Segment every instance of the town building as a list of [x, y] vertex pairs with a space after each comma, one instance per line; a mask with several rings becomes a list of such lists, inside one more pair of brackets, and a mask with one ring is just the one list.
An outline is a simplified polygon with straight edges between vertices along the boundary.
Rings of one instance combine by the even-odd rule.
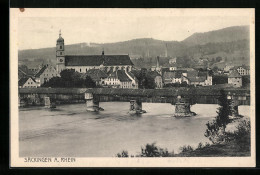
[[182, 82], [182, 72], [180, 71], [168, 71], [170, 72], [165, 72], [163, 75], [164, 84], [166, 85], [167, 84], [177, 83], [181, 84]]
[[228, 76], [228, 84], [230, 84], [234, 86], [235, 87], [241, 87], [242, 85], [242, 77], [238, 72], [237, 70], [232, 70]]
[[96, 83], [96, 85], [104, 86], [105, 84], [105, 80], [108, 76], [103, 70], [97, 69], [92, 69], [88, 70], [85, 74], [84, 72], [81, 77], [85, 79], [87, 75], [88, 76]]
[[250, 75], [250, 67], [248, 66], [243, 65], [241, 66], [235, 67], [235, 68], [240, 75], [242, 76], [246, 75]]
[[190, 85], [193, 85], [198, 86], [196, 85], [205, 86], [212, 86], [212, 76], [208, 71], [202, 72], [200, 72], [192, 70], [193, 71], [187, 71], [187, 73], [184, 73], [186, 74], [182, 76], [182, 82], [185, 82]]
[[125, 88], [134, 89], [138, 89], [138, 84], [137, 80], [132, 73], [126, 71], [120, 70], [116, 70], [110, 74], [104, 81], [104, 84], [109, 87], [116, 88]]
[[37, 88], [37, 85], [35, 80], [31, 77], [24, 77], [20, 79], [19, 78], [18, 87], [21, 88]]
[[59, 75], [55, 68], [54, 67], [47, 64], [48, 65], [44, 65], [34, 76], [36, 82], [38, 87], [39, 87], [43, 84], [48, 81], [52, 78], [54, 77], [58, 77]]
[[88, 70], [93, 69], [101, 69], [107, 72], [111, 70], [114, 71], [118, 70], [122, 70], [131, 71], [133, 67], [133, 63], [130, 59], [129, 55], [105, 55], [104, 51], [102, 51], [102, 54], [98, 55], [66, 55], [65, 52], [64, 40], [61, 36], [61, 33], [59, 33], [59, 38], [57, 39], [56, 48], [56, 58], [57, 62], [56, 67], [58, 73], [65, 69], [75, 69], [75, 71], [82, 73], [86, 73]]

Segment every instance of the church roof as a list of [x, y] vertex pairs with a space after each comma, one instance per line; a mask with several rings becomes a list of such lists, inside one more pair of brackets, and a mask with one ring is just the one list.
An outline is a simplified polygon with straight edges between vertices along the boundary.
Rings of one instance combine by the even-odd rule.
[[130, 59], [129, 55], [69, 55], [65, 56], [65, 66], [99, 66], [102, 64], [105, 66], [112, 66], [129, 65], [133, 65], [132, 61]]

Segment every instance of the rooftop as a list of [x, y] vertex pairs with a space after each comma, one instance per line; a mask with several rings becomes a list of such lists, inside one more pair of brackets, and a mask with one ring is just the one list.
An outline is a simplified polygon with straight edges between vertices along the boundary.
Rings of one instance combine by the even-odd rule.
[[109, 78], [114, 78], [118, 79], [122, 82], [132, 81], [131, 80], [128, 76], [127, 76], [125, 72], [121, 70], [116, 70], [118, 71], [115, 71], [109, 75]]
[[32, 79], [35, 83], [35, 80], [33, 78], [29, 77], [25, 77], [21, 78], [18, 82], [18, 85], [21, 86], [22, 86], [26, 83], [28, 79]]

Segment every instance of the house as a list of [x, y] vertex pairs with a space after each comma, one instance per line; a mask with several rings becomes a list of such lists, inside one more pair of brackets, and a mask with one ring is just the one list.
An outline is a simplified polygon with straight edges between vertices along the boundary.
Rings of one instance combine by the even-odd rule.
[[18, 87], [21, 88], [37, 88], [37, 84], [35, 80], [33, 78], [29, 77], [24, 77], [20, 79], [18, 83]]
[[242, 85], [242, 76], [237, 72], [239, 71], [233, 70], [232, 70], [228, 76], [228, 84], [230, 84], [234, 86], [235, 87], [241, 87]]
[[[105, 85], [109, 87], [116, 88], [124, 88], [137, 89], [138, 87], [138, 83], [136, 78], [130, 77], [135, 75], [132, 74], [131, 76], [129, 72], [121, 70], [117, 70], [113, 72], [104, 80]], [[134, 78], [134, 82], [133, 80]]]
[[105, 85], [105, 80], [108, 76], [103, 70], [97, 69], [91, 69], [89, 70], [85, 73], [82, 75], [82, 79], [83, 77], [85, 80], [86, 76], [90, 76], [90, 77], [96, 84], [97, 85], [101, 85], [101, 86]]
[[130, 72], [126, 71], [125, 70], [126, 75], [132, 80], [132, 88], [137, 89], [138, 89], [138, 80], [135, 75], [131, 72], [129, 71]]
[[212, 76], [213, 72], [211, 74], [210, 71], [199, 71], [198, 73], [198, 77], [206, 77], [206, 79], [204, 85], [205, 86], [212, 86], [212, 78], [213, 80]]
[[155, 71], [149, 71], [151, 72], [147, 72], [147, 76], [152, 77], [150, 78], [154, 79], [154, 82], [156, 86], [155, 88], [162, 88], [163, 86], [162, 76], [157, 72]]
[[184, 75], [183, 79], [183, 82], [187, 82], [187, 84], [192, 85], [198, 86], [197, 85], [205, 86], [206, 77], [199, 77], [197, 76], [193, 77], [195, 76], [190, 77], [186, 77]]
[[50, 79], [54, 77], [60, 76], [59, 75], [55, 68], [51, 66], [50, 67], [47, 63], [47, 65], [45, 65], [34, 75], [36, 82], [38, 86], [39, 87]]
[[65, 69], [73, 69], [78, 72], [81, 73], [86, 73], [88, 70], [93, 69], [101, 69], [107, 72], [111, 70], [114, 71], [118, 70], [122, 70], [131, 71], [133, 64], [131, 60], [130, 59], [129, 55], [105, 55], [104, 51], [102, 51], [102, 54], [98, 55], [66, 55], [65, 52], [64, 40], [61, 36], [61, 33], [60, 33], [56, 43], [56, 68], [58, 73]]
[[168, 72], [165, 72], [163, 75], [164, 84], [180, 83], [182, 83], [182, 72], [180, 71], [172, 71]]
[[234, 67], [235, 71], [236, 69], [238, 73], [243, 76], [246, 75], [250, 75], [250, 67], [249, 66], [241, 65], [243, 66]]
[[182, 76], [182, 82], [185, 82], [190, 85], [193, 85], [198, 86], [196, 85], [205, 86], [212, 86], [212, 75], [207, 71], [200, 71], [202, 72], [195, 71], [191, 70], [193, 71], [188, 71], [186, 75]]

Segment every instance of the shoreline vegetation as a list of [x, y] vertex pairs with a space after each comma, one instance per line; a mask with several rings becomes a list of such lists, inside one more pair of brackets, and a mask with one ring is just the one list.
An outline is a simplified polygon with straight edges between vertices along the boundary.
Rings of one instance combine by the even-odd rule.
[[234, 121], [237, 122], [236, 130], [232, 131], [226, 131], [223, 135], [219, 136], [223, 139], [223, 141], [214, 143], [199, 143], [197, 147], [195, 148], [189, 145], [185, 145], [179, 148], [180, 152], [174, 154], [174, 150], [169, 152], [167, 148], [162, 148], [156, 145], [156, 142], [149, 144], [147, 144], [143, 147], [141, 147], [141, 153], [134, 155], [129, 155], [127, 150], [124, 150], [114, 156], [119, 157], [174, 157], [250, 157], [250, 122], [251, 121], [247, 120]]
[[[156, 145], [156, 142], [150, 144], [146, 144], [145, 147], [141, 147], [141, 153], [134, 155], [129, 155], [127, 150], [124, 150], [114, 156], [119, 157], [245, 157], [250, 156], [251, 152], [251, 142], [250, 144], [251, 136], [251, 132], [250, 119], [241, 119], [244, 116], [236, 115], [232, 107], [232, 101], [227, 99], [227, 95], [225, 94], [224, 90], [220, 90], [221, 95], [218, 99], [220, 108], [219, 106], [217, 113], [218, 114], [213, 120], [206, 123], [207, 128], [204, 134], [204, 136], [208, 138], [211, 143], [199, 143], [196, 149], [189, 145], [185, 145], [179, 148], [180, 152], [175, 155], [174, 151], [169, 152], [167, 148], [162, 148]], [[231, 123], [235, 124], [235, 130], [227, 130], [227, 126], [230, 126]]]

